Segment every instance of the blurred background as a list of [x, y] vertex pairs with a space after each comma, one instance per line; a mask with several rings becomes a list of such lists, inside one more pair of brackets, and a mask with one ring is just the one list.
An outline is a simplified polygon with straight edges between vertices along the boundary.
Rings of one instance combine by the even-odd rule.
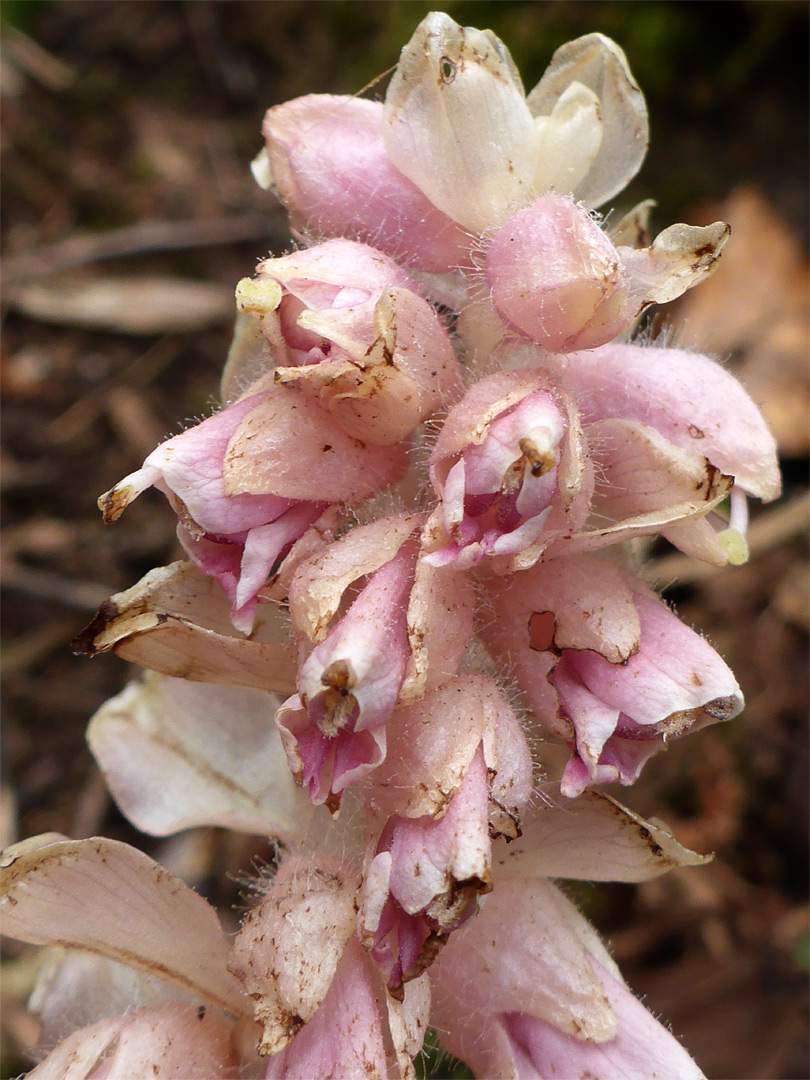
[[[104, 598], [175, 556], [174, 517], [160, 496], [148, 491], [113, 529], [102, 525], [95, 497], [137, 466], [157, 442], [211, 411], [230, 334], [234, 284], [263, 256], [289, 245], [283, 212], [249, 177], [265, 107], [308, 92], [354, 93], [389, 68], [429, 5], [417, 0], [380, 2], [289, 0], [4, 0], [2, 8], [3, 357], [2, 533], [4, 737], [2, 789], [3, 844], [50, 829], [78, 838], [101, 832], [140, 845], [211, 898], [235, 927], [241, 887], [233, 879], [270, 851], [257, 839], [201, 829], [161, 842], [136, 834], [111, 805], [83, 738], [87, 719], [132, 674], [118, 658], [75, 659], [68, 645]], [[629, 983], [684, 1041], [711, 1080], [806, 1080], [808, 932], [807, 586], [808, 330], [808, 7], [803, 2], [482, 2], [445, 4], [457, 22], [493, 29], [509, 45], [530, 89], [560, 43], [592, 30], [605, 31], [624, 48], [651, 110], [651, 150], [641, 173], [617, 203], [619, 211], [650, 195], [658, 201], [653, 225], [730, 220], [733, 237], [713, 280], [655, 318], [674, 341], [720, 356], [741, 377], [770, 420], [784, 457], [785, 493], [780, 502], [754, 512], [751, 561], [743, 568], [718, 570], [690, 563], [663, 543], [650, 549], [647, 570], [688, 623], [707, 633], [738, 675], [749, 705], [741, 718], [684, 740], [653, 762], [636, 787], [616, 794], [639, 811], [666, 819], [682, 842], [718, 856], [709, 866], [672, 874], [643, 886], [580, 887], [574, 897], [608, 937]], [[37, 1028], [23, 1010], [39, 962], [36, 950], [4, 944], [2, 1076], [26, 1069]], [[429, 1058], [427, 1075], [451, 1075], [451, 1066]]]

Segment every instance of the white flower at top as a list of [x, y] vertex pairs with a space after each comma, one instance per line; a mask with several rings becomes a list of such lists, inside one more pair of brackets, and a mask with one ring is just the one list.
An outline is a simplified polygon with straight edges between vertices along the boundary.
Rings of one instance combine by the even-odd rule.
[[439, 209], [470, 231], [480, 234], [548, 190], [570, 195], [590, 207], [598, 207], [621, 191], [638, 171], [648, 146], [647, 108], [621, 49], [603, 34], [591, 33], [559, 48], [540, 82], [527, 97], [508, 48], [490, 31], [459, 27], [446, 13], [433, 12], [424, 19], [404, 49], [384, 102], [383, 140], [389, 158]]

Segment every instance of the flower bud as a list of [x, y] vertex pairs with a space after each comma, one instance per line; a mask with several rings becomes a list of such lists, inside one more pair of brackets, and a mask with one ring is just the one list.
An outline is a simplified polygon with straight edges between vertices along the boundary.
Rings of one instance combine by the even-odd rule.
[[469, 262], [470, 235], [435, 206], [388, 158], [383, 142], [383, 103], [350, 96], [308, 95], [269, 109], [262, 128], [267, 144], [256, 165], [267, 170], [262, 187], [272, 182], [290, 214], [294, 225], [307, 228], [323, 236], [347, 236], [366, 241], [402, 262], [428, 272], [440, 273]]
[[628, 303], [625, 281], [617, 249], [585, 210], [559, 195], [547, 194], [511, 217], [494, 236], [486, 255], [485, 272], [495, 306], [505, 320], [549, 350], [588, 349], [611, 340], [628, 325]]

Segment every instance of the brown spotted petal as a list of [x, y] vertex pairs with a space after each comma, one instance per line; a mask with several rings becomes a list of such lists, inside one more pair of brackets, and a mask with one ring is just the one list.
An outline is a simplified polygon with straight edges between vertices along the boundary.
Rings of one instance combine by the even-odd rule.
[[592, 516], [581, 532], [563, 537], [549, 545], [548, 556], [569, 556], [602, 548], [633, 537], [673, 531], [673, 538], [677, 539], [679, 527], [698, 522], [716, 508], [733, 491], [734, 478], [721, 472], [696, 450], [682, 449], [670, 442], [653, 427], [616, 417], [587, 425], [586, 430], [599, 482], [591, 507]]
[[[582, 136], [589, 131], [593, 141], [587, 154], [588, 167], [580, 177], [569, 175], [567, 184], [558, 182], [548, 185], [563, 193], [573, 191], [574, 197], [589, 207], [597, 207], [621, 191], [637, 172], [645, 155], [648, 143], [648, 117], [644, 98], [630, 70], [625, 54], [615, 42], [600, 33], [590, 33], [558, 47], [539, 84], [528, 94], [527, 102], [541, 133], [541, 149], [555, 130], [559, 131], [562, 154], [550, 163], [540, 158], [540, 168], [558, 175], [562, 171], [560, 158], [581, 158], [589, 143]], [[590, 118], [589, 97], [596, 102], [595, 116]], [[567, 109], [562, 108], [575, 90], [576, 96]], [[593, 139], [594, 129], [600, 134], [598, 140]]]
[[403, 52], [386, 95], [383, 122], [383, 136], [388, 157], [440, 210], [472, 232], [479, 233], [505, 216], [513, 205], [525, 201], [532, 188], [536, 160], [535, 127], [517, 71], [506, 47], [489, 31], [461, 27], [443, 12], [431, 12], [419, 25]]
[[395, 288], [384, 290], [377, 299], [368, 301], [370, 327], [357, 334], [359, 307], [308, 311], [299, 317], [298, 325], [331, 344], [330, 357], [313, 364], [276, 368], [276, 380], [308, 387], [318, 392], [318, 401], [349, 435], [376, 445], [388, 445], [404, 440], [419, 423], [449, 403], [460, 387], [460, 373], [450, 339], [431, 306], [411, 289]]
[[725, 222], [717, 222], [704, 227], [675, 224], [661, 232], [647, 249], [618, 248], [623, 268], [627, 276], [630, 294], [641, 309], [653, 304], [662, 304], [672, 301], [707, 277], [716, 270], [720, 255], [730, 235], [730, 228]]
[[172, 1003], [146, 1007], [108, 1017], [74, 1032], [62, 1042], [27, 1076], [33, 1080], [94, 1080], [102, 1075], [106, 1080], [125, 1080], [137, 1076], [172, 1077], [216, 1077], [222, 1080], [234, 1080], [240, 1073], [234, 1028], [221, 1014], [193, 1005]]
[[423, 558], [416, 563], [414, 583], [408, 600], [407, 625], [410, 654], [403, 683], [400, 689], [400, 701], [407, 702], [438, 686], [455, 673], [472, 637], [475, 601], [473, 585], [466, 575], [450, 573], [432, 566]]
[[523, 814], [522, 835], [506, 847], [498, 846], [493, 853], [493, 872], [496, 882], [506, 877], [537, 876], [578, 880], [638, 882], [652, 879], [676, 867], [701, 865], [711, 860], [680, 845], [663, 823], [647, 821], [603, 792], [588, 791], [575, 800], [561, 799], [550, 784], [543, 787], [543, 798]]
[[562, 792], [572, 798], [592, 783], [634, 782], [647, 759], [666, 747], [667, 740], [736, 715], [742, 709], [742, 695], [731, 671], [709, 644], [677, 618], [640, 580], [608, 562], [584, 556], [541, 564], [505, 587], [489, 584], [495, 618], [481, 628], [481, 635], [495, 658], [508, 662], [533, 711], [547, 728], [568, 741], [573, 752], [562, 779]]
[[235, 632], [230, 621], [228, 600], [215, 582], [187, 562], [178, 562], [151, 571], [132, 588], [109, 598], [86, 629], [74, 641], [74, 650], [90, 656], [110, 651], [138, 665], [179, 678], [290, 694], [295, 686], [295, 649], [289, 639], [289, 625], [281, 609], [275, 604], [260, 605], [253, 633], [248, 640]]
[[490, 676], [474, 672], [452, 678], [411, 704], [399, 706], [389, 724], [389, 751], [386, 759], [366, 783], [362, 795], [368, 806], [382, 816], [393, 814], [408, 818], [441, 817], [461, 784], [479, 746], [483, 746], [484, 760], [488, 770], [490, 829], [504, 832], [504, 816], [514, 826], [531, 790], [531, 756], [516, 714]]
[[354, 931], [356, 882], [350, 873], [340, 868], [316, 867], [309, 858], [291, 857], [284, 862], [273, 880], [267, 887], [261, 903], [249, 913], [233, 945], [229, 966], [254, 1002], [254, 1017], [264, 1030], [258, 1047], [262, 1054], [276, 1054], [291, 1042], [304, 1025], [313, 1019], [329, 990], [346, 946]]
[[628, 535], [642, 535], [638, 530], [649, 526], [651, 531], [659, 531], [667, 526], [696, 520], [710, 512], [731, 492], [733, 478], [723, 474], [697, 450], [682, 449], [669, 441], [653, 427], [629, 420], [610, 418], [587, 425], [587, 433], [599, 479], [592, 504], [593, 521], [600, 523], [598, 528], [586, 527], [581, 535], [565, 542], [565, 553], [587, 550], [623, 539], [622, 529], [626, 529]]
[[722, 472], [731, 475], [742, 490], [769, 502], [780, 494], [780, 482], [776, 443], [755, 403], [731, 373], [711, 358], [682, 350], [616, 343], [567, 356], [564, 382], [577, 397], [585, 424], [617, 416], [653, 427], [676, 446], [703, 454]]
[[491, 890], [490, 841], [487, 825], [488, 810], [487, 771], [480, 746], [441, 819], [390, 817], [380, 836], [376, 853], [365, 872], [358, 919], [358, 934], [384, 975], [389, 991], [399, 995], [403, 984], [420, 975], [430, 965], [449, 934], [477, 911], [478, 896]]
[[224, 492], [229, 496], [265, 494], [296, 500], [321, 502], [326, 496], [331, 503], [343, 502], [356, 505], [401, 478], [408, 466], [407, 449], [403, 446], [371, 446], [349, 436], [319, 404], [295, 388], [277, 382], [242, 420], [229, 441], [222, 467]]
[[378, 518], [369, 524], [359, 526], [300, 563], [292, 577], [289, 588], [289, 603], [293, 628], [313, 642], [322, 642], [328, 631], [329, 625], [341, 606], [345, 592], [355, 581], [374, 572], [393, 558], [421, 522], [421, 516], [414, 514], [399, 514]]
[[564, 736], [570, 731], [557, 714], [556, 695], [548, 677], [563, 649], [594, 649], [615, 664], [624, 663], [639, 649], [640, 625], [631, 590], [621, 569], [610, 561], [581, 556], [543, 562], [523, 574], [501, 579], [493, 577], [486, 582], [493, 615], [482, 624], [480, 634], [495, 659], [510, 664], [510, 669], [524, 691], [535, 714], [557, 734]]
[[228, 944], [214, 910], [195, 892], [144, 854], [124, 843], [104, 838], [70, 841], [56, 834], [46, 834], [7, 848], [1, 858], [3, 933], [33, 944], [55, 945], [84, 950], [121, 962], [167, 980], [201, 999], [239, 1016], [248, 1010], [238, 982], [226, 970]]

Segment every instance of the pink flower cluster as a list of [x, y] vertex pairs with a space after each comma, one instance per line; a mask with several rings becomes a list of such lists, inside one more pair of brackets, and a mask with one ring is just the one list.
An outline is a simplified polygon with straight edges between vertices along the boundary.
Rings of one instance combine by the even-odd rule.
[[[718, 565], [745, 560], [745, 496], [773, 499], [780, 490], [774, 443], [755, 405], [725, 368], [703, 355], [630, 341], [639, 314], [684, 293], [713, 270], [729, 229], [675, 225], [647, 239], [648, 202], [611, 224], [594, 214], [636, 175], [647, 145], [647, 110], [620, 48], [597, 33], [562, 46], [528, 97], [505, 46], [495, 37], [432, 13], [406, 45], [383, 102], [316, 94], [269, 109], [254, 174], [282, 198], [301, 246], [237, 285], [237, 329], [222, 381], [223, 409], [162, 445], [99, 501], [108, 522], [151, 485], [170, 500], [186, 560], [158, 570], [108, 602], [79, 641], [86, 653], [114, 650], [152, 671], [100, 710], [87, 737], [116, 800], [137, 827], [158, 836], [203, 823], [275, 836], [287, 850], [230, 947], [210, 907], [144, 856], [111, 841], [38, 840], [11, 849], [8, 932], [29, 941], [69, 944], [40, 1007], [57, 1034], [71, 986], [95, 987], [122, 958], [138, 969], [137, 1010], [124, 992], [97, 1002], [94, 1025], [71, 1032], [31, 1076], [124, 1077], [133, 1060], [158, 1062], [165, 1076], [410, 1077], [428, 1025], [481, 1077], [699, 1078], [699, 1068], [628, 990], [604, 944], [550, 878], [638, 881], [701, 859], [593, 787], [635, 781], [647, 761], [675, 738], [739, 713], [743, 695], [724, 661], [625, 565], [626, 540], [660, 534], [688, 554]], [[557, 779], [540, 777], [530, 749], [542, 732], [565, 743], [569, 759]]]

